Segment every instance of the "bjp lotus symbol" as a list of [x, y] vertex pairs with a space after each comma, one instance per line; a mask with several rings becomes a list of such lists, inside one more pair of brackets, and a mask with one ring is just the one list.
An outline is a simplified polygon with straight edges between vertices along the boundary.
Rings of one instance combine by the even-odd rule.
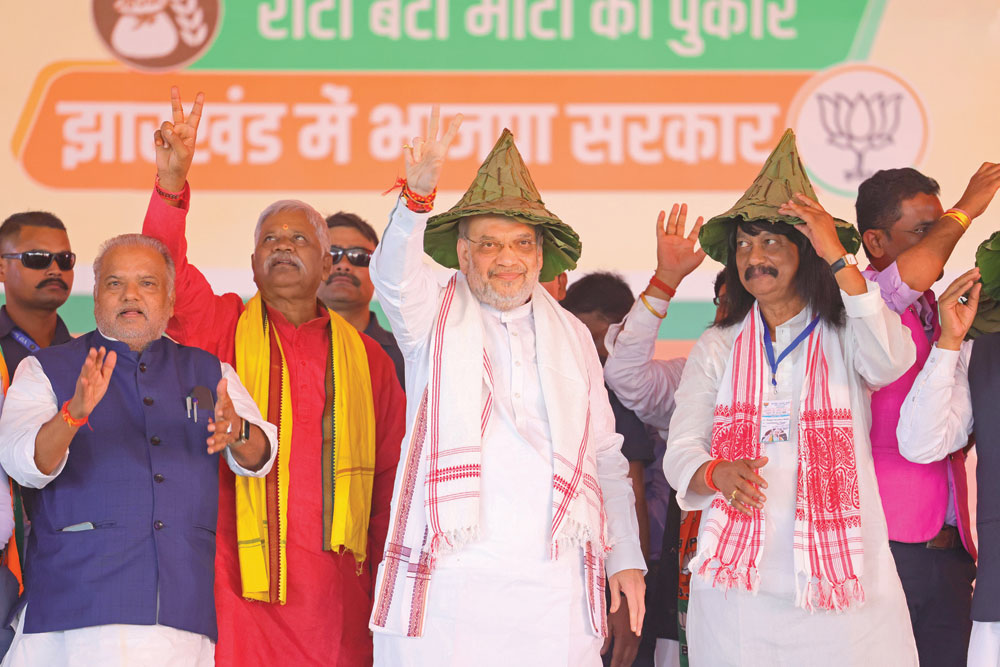
[[867, 95], [861, 92], [856, 93], [852, 98], [840, 92], [817, 95], [822, 126], [827, 135], [828, 144], [852, 152], [855, 157], [854, 167], [845, 172], [846, 180], [856, 182], [866, 179], [872, 173], [864, 168], [865, 154], [874, 151], [879, 151], [894, 144], [894, 136], [900, 125], [902, 94], [878, 92]]

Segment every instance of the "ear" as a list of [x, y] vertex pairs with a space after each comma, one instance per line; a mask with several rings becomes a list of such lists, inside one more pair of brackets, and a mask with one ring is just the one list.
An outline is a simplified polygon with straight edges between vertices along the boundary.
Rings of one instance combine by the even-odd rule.
[[886, 251], [883, 245], [885, 238], [883, 230], [879, 229], [868, 229], [862, 235], [862, 239], [864, 247], [871, 258], [881, 258], [885, 255]]
[[333, 262], [331, 254], [327, 251], [323, 251], [322, 260], [322, 282], [325, 282], [331, 275], [333, 271]]
[[0, 259], [0, 283], [5, 283], [6, 275], [6, 264], [7, 260]]
[[468, 275], [469, 267], [471, 263], [470, 248], [469, 243], [464, 238], [460, 237], [457, 240], [456, 247], [459, 263], [459, 268], [462, 273]]

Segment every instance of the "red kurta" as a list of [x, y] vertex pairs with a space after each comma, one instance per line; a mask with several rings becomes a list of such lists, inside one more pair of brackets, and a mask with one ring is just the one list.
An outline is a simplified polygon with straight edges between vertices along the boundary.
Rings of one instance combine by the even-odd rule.
[[[302, 664], [358, 666], [372, 664], [372, 643], [368, 627], [375, 573], [382, 556], [387, 529], [394, 477], [405, 427], [405, 399], [391, 360], [376, 342], [362, 334], [370, 368], [376, 421], [376, 463], [369, 533], [368, 558], [359, 577], [353, 555], [323, 551], [321, 455], [326, 363], [329, 347], [327, 310], [317, 307], [317, 317], [296, 328], [270, 306], [266, 309], [279, 337], [289, 369], [293, 417], [293, 439], [290, 453], [287, 544], [287, 602], [285, 606], [242, 599], [237, 548], [233, 473], [221, 465], [215, 591], [219, 634], [215, 659], [218, 665], [261, 665]], [[215, 295], [205, 277], [186, 260], [185, 218], [189, 193], [186, 189], [182, 209], [169, 206], [153, 193], [142, 231], [166, 243], [177, 268], [175, 313], [166, 333], [179, 342], [204, 349], [233, 364], [236, 325], [245, 305], [237, 294]]]

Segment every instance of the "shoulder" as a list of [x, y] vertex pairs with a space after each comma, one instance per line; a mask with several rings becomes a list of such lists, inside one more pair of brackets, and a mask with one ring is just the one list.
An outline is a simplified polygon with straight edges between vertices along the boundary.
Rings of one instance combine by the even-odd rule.
[[215, 367], [221, 368], [221, 361], [218, 356], [199, 347], [183, 345], [165, 336], [159, 340], [163, 346], [165, 351], [174, 355], [178, 358], [192, 361], [203, 364], [211, 364]]
[[86, 355], [89, 350], [91, 342], [97, 330], [93, 330], [76, 338], [71, 338], [66, 342], [54, 345], [38, 350], [34, 355], [41, 363], [46, 364], [52, 362], [58, 363], [64, 360]]

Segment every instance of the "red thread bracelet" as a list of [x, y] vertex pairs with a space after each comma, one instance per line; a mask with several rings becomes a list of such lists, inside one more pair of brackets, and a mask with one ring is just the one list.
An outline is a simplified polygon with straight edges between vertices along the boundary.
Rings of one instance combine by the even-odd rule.
[[382, 193], [384, 195], [388, 194], [397, 188], [401, 188], [401, 195], [406, 201], [406, 206], [412, 211], [419, 213], [424, 213], [432, 210], [437, 191], [437, 187], [428, 195], [421, 195], [412, 191], [408, 186], [406, 179], [399, 177], [391, 188]]
[[75, 418], [70, 415], [68, 409], [69, 399], [62, 406], [60, 413], [61, 418], [71, 427], [78, 428], [88, 423], [89, 419], [89, 416], [81, 419]]
[[724, 460], [721, 458], [717, 458], [710, 462], [705, 472], [705, 482], [709, 489], [715, 492], [719, 492], [721, 490], [712, 482], [712, 475], [715, 468]]
[[655, 273], [649, 281], [649, 285], [658, 288], [667, 294], [671, 300], [676, 294], [676, 290], [668, 285], [664, 282], [656, 277]]
[[158, 174], [155, 180], [154, 187], [156, 194], [165, 199], [175, 201], [181, 199], [184, 193], [183, 189], [179, 192], [170, 192], [161, 188]]

